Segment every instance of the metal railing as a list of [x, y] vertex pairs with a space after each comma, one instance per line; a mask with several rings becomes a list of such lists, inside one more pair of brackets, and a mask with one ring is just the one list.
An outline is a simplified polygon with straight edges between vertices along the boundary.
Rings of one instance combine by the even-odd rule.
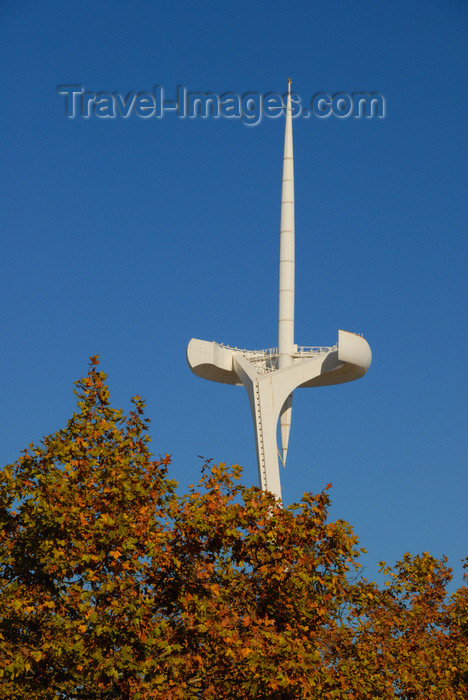
[[[249, 350], [227, 345], [222, 343], [216, 343], [219, 347], [227, 349], [241, 354], [253, 364], [254, 364], [261, 373], [265, 373], [273, 371], [277, 369], [279, 353], [277, 348], [272, 348], [256, 350]], [[337, 350], [338, 345], [332, 346], [297, 346], [291, 355], [293, 359], [307, 358]]]
[[[271, 348], [256, 350], [252, 350], [229, 345], [217, 342], [216, 345], [223, 348], [241, 353], [250, 357], [265, 357], [278, 356], [278, 348]], [[305, 354], [306, 355], [320, 354], [338, 349], [338, 345], [333, 346], [297, 346], [291, 355], [294, 357], [299, 357]]]

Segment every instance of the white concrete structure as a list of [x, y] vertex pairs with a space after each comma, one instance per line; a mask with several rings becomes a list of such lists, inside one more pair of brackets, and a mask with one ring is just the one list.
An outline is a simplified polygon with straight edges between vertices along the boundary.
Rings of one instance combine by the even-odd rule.
[[[235, 348], [214, 342], [192, 339], [187, 346], [187, 362], [196, 376], [218, 382], [246, 387], [249, 398], [254, 422], [260, 487], [281, 499], [281, 492], [278, 457], [285, 466], [290, 431], [292, 407], [292, 394], [295, 389], [343, 383], [357, 379], [365, 374], [371, 363], [371, 350], [365, 339], [359, 335], [339, 330], [337, 346], [329, 347], [299, 347], [294, 344], [294, 292], [295, 268], [294, 187], [292, 123], [290, 83], [288, 79], [288, 91], [283, 168], [280, 241], [278, 348], [253, 351]], [[277, 429], [280, 420], [281, 452], [277, 446]]]

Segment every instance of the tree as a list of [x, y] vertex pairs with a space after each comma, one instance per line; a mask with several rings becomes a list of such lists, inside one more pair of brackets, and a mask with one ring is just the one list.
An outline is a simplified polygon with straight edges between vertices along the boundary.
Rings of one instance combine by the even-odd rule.
[[143, 400], [135, 396], [129, 417], [110, 407], [106, 375], [98, 370], [98, 358], [92, 358], [88, 375], [77, 383], [78, 409], [65, 428], [26, 449], [17, 461], [0, 471], [0, 698], [317, 698], [450, 700], [467, 697], [466, 631], [467, 589], [463, 587], [447, 601], [445, 590], [451, 575], [446, 563], [428, 555], [406, 556], [392, 569], [381, 563], [390, 580], [383, 589], [359, 576], [358, 541], [347, 522], [328, 522], [328, 488], [318, 495], [304, 494], [302, 502], [282, 509], [269, 494], [240, 485], [240, 467], [205, 464], [201, 482], [182, 497], [168, 476], [169, 457], [154, 459], [150, 454]]

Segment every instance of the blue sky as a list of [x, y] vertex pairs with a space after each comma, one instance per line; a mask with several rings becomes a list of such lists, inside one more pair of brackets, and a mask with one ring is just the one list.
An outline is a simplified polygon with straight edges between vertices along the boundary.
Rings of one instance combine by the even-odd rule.
[[457, 0], [287, 2], [122, 2], [3, 2], [0, 11], [3, 110], [0, 114], [3, 160], [1, 198], [2, 406], [0, 453], [2, 464], [13, 462], [26, 445], [63, 426], [74, 410], [73, 382], [87, 371], [89, 355], [99, 354], [110, 383], [113, 404], [128, 409], [130, 396], [141, 394], [146, 398], [154, 452], [173, 455], [172, 475], [184, 487], [199, 479], [201, 462], [197, 455], [243, 465], [245, 484], [257, 483], [253, 428], [245, 390], [203, 381], [190, 373], [184, 351], [191, 336], [249, 348], [276, 346], [280, 198], [284, 119], [264, 119], [255, 127], [237, 120], [164, 118], [68, 119], [57, 85], [76, 84], [91, 92], [149, 92], [161, 84], [170, 98], [179, 84], [194, 92], [285, 92], [287, 76], [305, 102], [317, 93], [379, 92], [387, 99], [384, 119], [295, 119], [296, 237], [296, 342], [302, 345], [334, 345], [338, 328], [363, 333], [373, 349], [373, 366], [363, 379], [347, 385], [296, 392], [287, 468], [282, 473], [283, 497], [288, 504], [332, 481], [332, 517], [349, 520], [369, 554], [365, 557], [366, 575], [373, 579], [380, 558], [392, 562], [408, 551], [447, 555], [461, 584], [460, 558], [466, 554], [466, 420], [465, 321], [466, 217], [463, 164], [466, 159], [466, 4]]

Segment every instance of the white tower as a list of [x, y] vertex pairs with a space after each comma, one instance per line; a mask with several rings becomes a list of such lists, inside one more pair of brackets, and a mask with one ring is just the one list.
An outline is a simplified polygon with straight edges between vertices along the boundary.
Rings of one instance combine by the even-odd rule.
[[[214, 342], [191, 339], [187, 348], [187, 361], [194, 374], [212, 381], [245, 387], [249, 397], [255, 429], [259, 482], [262, 489], [269, 491], [281, 500], [281, 492], [278, 457], [285, 467], [291, 422], [292, 394], [295, 389], [343, 383], [357, 379], [365, 374], [371, 363], [372, 355], [367, 341], [359, 335], [339, 330], [337, 344], [332, 347], [298, 347], [294, 342], [295, 233], [294, 222], [294, 181], [291, 94], [291, 81], [288, 79], [288, 88], [283, 167], [280, 240], [278, 348], [259, 350], [242, 350]], [[277, 432], [278, 418], [280, 423], [281, 451], [277, 446]]]

